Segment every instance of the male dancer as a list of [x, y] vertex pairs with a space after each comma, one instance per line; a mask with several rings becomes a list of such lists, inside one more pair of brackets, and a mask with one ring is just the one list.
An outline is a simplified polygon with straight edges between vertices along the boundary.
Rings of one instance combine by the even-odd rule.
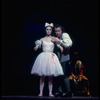
[[[58, 92], [54, 95], [56, 96], [71, 97], [72, 96], [70, 88], [69, 77], [68, 79], [69, 67], [69, 62], [68, 62], [70, 59], [69, 51], [71, 46], [72, 46], [72, 41], [69, 35], [67, 34], [69, 33], [64, 32], [64, 27], [58, 24], [56, 24], [54, 28], [56, 36], [57, 37], [59, 37], [55, 39], [55, 42], [58, 43], [56, 51], [56, 55], [57, 54], [62, 66], [64, 74], [63, 76], [58, 77]], [[66, 91], [64, 91], [64, 83], [65, 85]]]

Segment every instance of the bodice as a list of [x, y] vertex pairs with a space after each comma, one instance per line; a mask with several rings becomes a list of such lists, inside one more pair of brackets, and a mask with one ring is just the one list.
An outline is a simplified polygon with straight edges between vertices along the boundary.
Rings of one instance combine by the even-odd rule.
[[42, 48], [44, 52], [53, 52], [54, 48], [54, 43], [50, 42], [43, 41], [42, 44]]

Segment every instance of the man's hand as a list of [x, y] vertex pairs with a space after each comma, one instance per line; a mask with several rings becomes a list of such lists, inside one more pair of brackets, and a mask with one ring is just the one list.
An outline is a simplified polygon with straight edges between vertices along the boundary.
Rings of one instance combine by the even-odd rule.
[[52, 42], [61, 43], [61, 40], [60, 39], [56, 37], [52, 37], [51, 40]]
[[55, 38], [55, 42], [57, 43], [61, 43], [61, 40], [59, 38]]
[[64, 50], [62, 46], [59, 46], [59, 47], [61, 51], [62, 54]]

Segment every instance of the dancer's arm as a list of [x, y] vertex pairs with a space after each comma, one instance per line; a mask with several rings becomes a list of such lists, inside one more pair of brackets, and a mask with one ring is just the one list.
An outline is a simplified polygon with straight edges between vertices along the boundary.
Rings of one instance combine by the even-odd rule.
[[42, 45], [43, 38], [39, 39], [41, 40], [36, 40], [35, 43], [34, 51], [35, 51], [39, 48], [41, 48], [41, 43]]

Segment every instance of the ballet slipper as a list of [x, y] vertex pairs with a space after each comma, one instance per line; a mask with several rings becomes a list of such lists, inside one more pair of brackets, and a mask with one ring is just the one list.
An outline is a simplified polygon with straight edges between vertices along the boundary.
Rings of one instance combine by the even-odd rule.
[[40, 97], [44, 95], [41, 93], [37, 96], [41, 96]]
[[55, 97], [54, 96], [52, 93], [49, 93], [50, 98], [51, 97]]

